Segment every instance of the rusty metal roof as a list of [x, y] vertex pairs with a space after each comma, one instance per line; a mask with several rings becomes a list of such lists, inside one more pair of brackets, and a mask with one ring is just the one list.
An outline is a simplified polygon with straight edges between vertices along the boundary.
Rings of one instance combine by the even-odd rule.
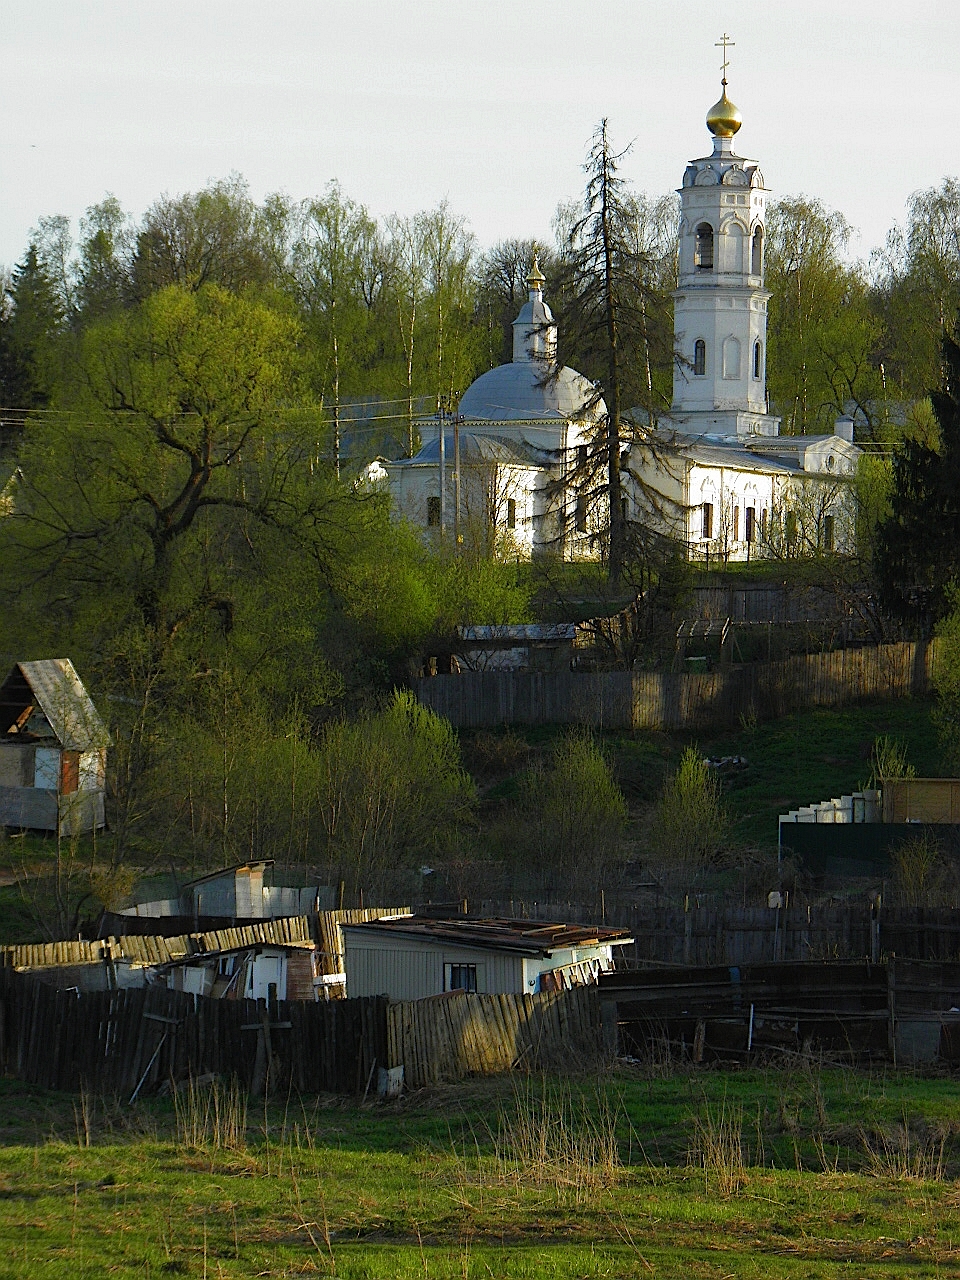
[[461, 916], [445, 918], [412, 915], [403, 917], [340, 926], [344, 931], [373, 932], [419, 938], [426, 942], [444, 942], [490, 950], [502, 950], [534, 956], [547, 956], [560, 949], [603, 945], [623, 945], [634, 941], [628, 930], [608, 927], [527, 920], [465, 917]]
[[110, 741], [109, 733], [69, 659], [62, 658], [19, 663], [12, 669], [0, 690], [0, 702], [12, 704], [25, 701], [21, 678], [27, 685], [62, 747], [67, 750], [81, 751], [108, 746]]

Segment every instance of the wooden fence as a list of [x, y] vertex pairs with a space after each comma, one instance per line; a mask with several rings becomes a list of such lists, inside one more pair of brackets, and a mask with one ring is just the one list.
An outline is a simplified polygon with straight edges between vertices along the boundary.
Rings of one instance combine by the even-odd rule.
[[877, 1058], [919, 1062], [960, 1061], [960, 1013], [956, 1012], [956, 997], [960, 983], [960, 963], [928, 963], [891, 957], [882, 965], [870, 961], [671, 968], [606, 973], [600, 976], [599, 997], [606, 1048], [628, 1054], [690, 1057], [695, 1063], [712, 1057], [746, 1061], [753, 1054], [776, 1056], [821, 1053], [840, 1058]]
[[811, 707], [833, 707], [866, 700], [915, 696], [929, 692], [936, 643], [902, 643], [804, 655], [777, 662], [749, 664], [703, 674], [624, 672], [581, 673], [469, 672], [413, 680], [416, 698], [460, 728], [487, 728], [511, 724], [577, 724], [600, 728], [673, 730], [737, 724], [742, 718], [768, 719]]
[[258, 1040], [263, 1033], [264, 1013], [268, 1013], [273, 1083], [280, 1089], [291, 1086], [303, 1092], [363, 1093], [370, 1086], [376, 1067], [386, 1065], [386, 998], [376, 997], [321, 1003], [280, 1001], [267, 1011], [262, 1002], [217, 1000], [154, 987], [97, 992], [60, 989], [8, 967], [0, 969], [0, 1069], [41, 1087], [73, 1091], [85, 1086], [127, 1098], [170, 1080], [181, 1081], [209, 1073], [237, 1077], [247, 1089], [254, 1083]]
[[541, 1069], [567, 1064], [580, 1058], [595, 1061], [599, 1046], [599, 1008], [596, 986], [584, 986], [562, 991], [533, 994], [470, 994], [455, 992], [422, 1000], [389, 1005], [387, 1013], [387, 1051], [391, 1066], [403, 1065], [405, 1085], [415, 1088], [474, 1075], [495, 1074], [518, 1066], [527, 1069]]
[[960, 960], [960, 911], [949, 908], [877, 907], [865, 898], [853, 904], [806, 905], [789, 902], [778, 908], [698, 904], [691, 894], [686, 910], [682, 902], [624, 901], [611, 894], [602, 902], [540, 901], [506, 899], [470, 901], [470, 912], [484, 917], [601, 922], [630, 931], [635, 943], [617, 949], [618, 965], [737, 965], [785, 960], [878, 959], [893, 952], [899, 957], [931, 962]]

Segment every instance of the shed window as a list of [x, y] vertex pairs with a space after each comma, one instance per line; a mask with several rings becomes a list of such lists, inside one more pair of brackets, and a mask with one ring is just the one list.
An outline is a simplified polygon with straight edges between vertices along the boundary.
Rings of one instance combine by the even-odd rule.
[[785, 526], [785, 535], [788, 548], [793, 548], [797, 542], [798, 532], [798, 522], [796, 512], [790, 511], [786, 513]]
[[438, 527], [440, 524], [440, 497], [437, 495], [430, 495], [427, 500], [427, 523], [428, 527]]
[[699, 339], [695, 342], [694, 351], [694, 356], [693, 371], [696, 376], [704, 376], [706, 371], [706, 346], [704, 340]]
[[763, 230], [759, 225], [755, 230], [752, 240], [752, 251], [751, 274], [759, 276], [762, 272]]
[[755, 540], [756, 536], [756, 512], [755, 507], [747, 507], [745, 510], [745, 540], [748, 544], [752, 544]]
[[516, 526], [516, 501], [511, 498], [507, 500], [506, 522], [509, 529], [514, 529]]
[[449, 963], [445, 965], [445, 991], [462, 991], [476, 993], [478, 989], [477, 982], [477, 964], [470, 964]]
[[714, 232], [712, 226], [708, 223], [702, 223], [696, 228], [695, 239], [695, 266], [701, 270], [712, 270], [714, 266]]
[[762, 541], [766, 541], [767, 531], [767, 510], [762, 507], [760, 517], [760, 536]]
[[740, 513], [740, 509], [738, 505], [733, 506], [732, 533], [732, 538], [734, 542], [739, 541]]
[[710, 539], [713, 535], [713, 504], [709, 502], [704, 502], [701, 509], [702, 519], [702, 527], [701, 536], [705, 539]]
[[835, 548], [835, 516], [828, 514], [824, 516], [822, 524], [821, 541], [822, 550], [828, 552], [833, 552]]

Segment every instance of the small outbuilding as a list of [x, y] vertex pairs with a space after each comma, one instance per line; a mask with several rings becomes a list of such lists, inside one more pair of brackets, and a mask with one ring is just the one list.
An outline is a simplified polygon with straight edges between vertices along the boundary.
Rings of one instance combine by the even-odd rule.
[[458, 917], [440, 919], [426, 916], [411, 915], [341, 926], [345, 951], [346, 994], [351, 997], [385, 994], [394, 1001], [410, 1001], [453, 991], [485, 993], [530, 993], [594, 981], [599, 972], [613, 968], [613, 949], [634, 941], [625, 929], [519, 920]]
[[0, 687], [0, 824], [9, 828], [54, 831], [66, 836], [96, 830], [104, 826], [105, 767], [109, 733], [69, 659], [62, 658], [16, 663]]

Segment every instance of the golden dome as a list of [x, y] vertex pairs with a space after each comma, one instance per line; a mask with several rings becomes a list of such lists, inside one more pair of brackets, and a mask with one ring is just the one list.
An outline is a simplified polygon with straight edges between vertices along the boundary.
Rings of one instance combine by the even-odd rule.
[[742, 116], [739, 110], [728, 98], [726, 92], [726, 81], [724, 78], [722, 96], [710, 109], [706, 118], [707, 127], [715, 137], [726, 138], [732, 137], [740, 128], [742, 124]]

